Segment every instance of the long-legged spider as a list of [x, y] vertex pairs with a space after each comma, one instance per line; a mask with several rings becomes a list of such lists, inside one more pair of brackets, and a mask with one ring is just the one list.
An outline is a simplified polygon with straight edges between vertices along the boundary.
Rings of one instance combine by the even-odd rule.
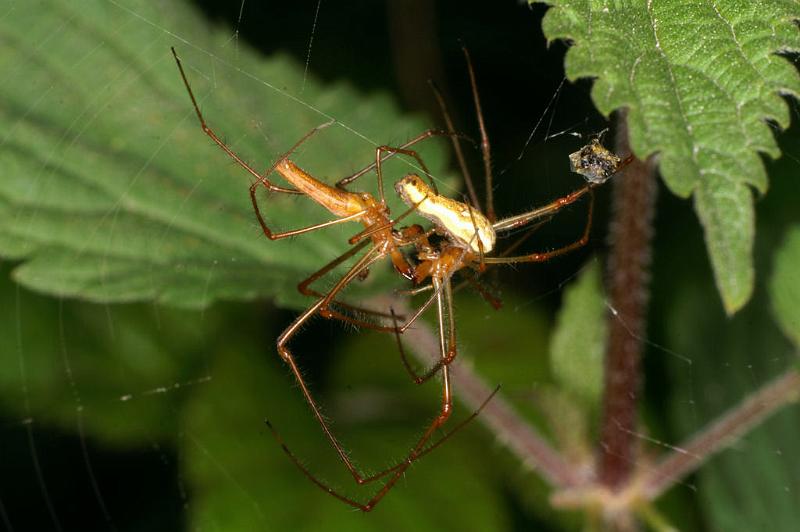
[[[416, 174], [409, 174], [395, 184], [395, 189], [410, 210], [433, 222], [433, 228], [426, 231], [418, 224], [403, 229], [404, 242], [414, 245], [412, 281], [416, 287], [404, 292], [414, 294], [432, 290], [433, 294], [404, 325], [398, 325], [393, 313], [395, 332], [403, 363], [415, 382], [421, 384], [440, 372], [443, 390], [440, 410], [403, 462], [365, 479], [356, 479], [359, 484], [392, 475], [365, 504], [343, 495], [312, 475], [275, 433], [284, 450], [309, 479], [333, 496], [354, 507], [368, 512], [387, 494], [413, 462], [436, 447], [475, 416], [477, 412], [432, 444], [428, 444], [436, 430], [446, 422], [452, 411], [452, 394], [449, 366], [457, 355], [452, 278], [456, 273], [469, 268], [481, 273], [490, 265], [546, 261], [584, 246], [589, 240], [593, 210], [593, 189], [604, 182], [632, 159], [621, 160], [594, 142], [571, 157], [573, 171], [584, 174], [588, 183], [580, 188], [543, 206], [524, 213], [496, 221], [491, 191], [493, 181], [490, 158], [490, 145], [484, 124], [474, 72], [468, 52], [464, 49], [480, 131], [486, 188], [487, 214], [480, 213], [457, 137], [453, 135], [453, 125], [443, 99], [434, 86], [434, 91], [443, 111], [459, 162], [475, 206], [440, 195]], [[576, 202], [588, 193], [590, 200], [586, 225], [580, 238], [568, 245], [549, 251], [510, 256], [531, 231], [564, 208]], [[422, 374], [417, 374], [407, 360], [399, 337], [435, 300], [439, 341], [439, 361]], [[498, 256], [488, 256], [495, 251], [497, 234], [525, 227], [531, 230]], [[341, 180], [339, 184], [349, 184], [372, 168], [372, 166]], [[439, 237], [431, 243], [430, 237], [435, 234]], [[429, 277], [431, 284], [423, 284]]]
[[[593, 202], [589, 205], [587, 222], [581, 238], [567, 246], [546, 252], [509, 256], [525, 236], [499, 256], [489, 256], [495, 249], [497, 233], [538, 224], [592, 191], [598, 182], [591, 183], [542, 207], [496, 222], [494, 214], [490, 146], [483, 119], [474, 72], [468, 52], [464, 49], [479, 124], [486, 186], [487, 215], [480, 211], [458, 140], [444, 102], [435, 86], [434, 91], [442, 107], [448, 131], [429, 129], [399, 147], [380, 146], [376, 149], [375, 162], [330, 186], [319, 181], [288, 158], [295, 149], [328, 123], [311, 130], [263, 174], [256, 171], [227, 146], [207, 124], [200, 110], [178, 56], [172, 51], [202, 129], [224, 152], [256, 179], [250, 186], [251, 203], [264, 234], [270, 241], [295, 236], [349, 221], [360, 222], [365, 228], [348, 240], [353, 247], [298, 284], [300, 293], [318, 298], [277, 338], [277, 350], [292, 371], [307, 402], [329, 441], [356, 482], [361, 485], [389, 476], [389, 480], [364, 504], [336, 491], [310, 473], [288, 448], [274, 428], [270, 427], [286, 453], [310, 480], [335, 497], [363, 511], [370, 511], [386, 495], [412, 463], [435, 448], [476, 416], [483, 406], [435, 442], [430, 443], [435, 432], [452, 414], [452, 399], [449, 366], [456, 356], [456, 332], [452, 298], [452, 276], [468, 267], [482, 273], [489, 265], [545, 261], [585, 245], [590, 234]], [[306, 322], [316, 315], [336, 319], [359, 326], [396, 334], [404, 364], [416, 383], [423, 383], [441, 371], [443, 391], [440, 411], [404, 459], [393, 466], [370, 476], [360, 473], [334, 435], [310, 391], [288, 345], [290, 340]], [[439, 195], [432, 179], [429, 187], [418, 174], [409, 174], [394, 185], [408, 209], [395, 219], [390, 218], [383, 188], [382, 162], [393, 155], [402, 154], [415, 158], [426, 176], [430, 175], [421, 157], [409, 147], [433, 136], [451, 136], [474, 206]], [[388, 256], [397, 272], [414, 282], [415, 288], [405, 292], [411, 294], [432, 290], [432, 294], [406, 322], [399, 326], [393, 310], [389, 314], [338, 301], [336, 297], [351, 281], [367, 273], [369, 266]], [[336, 216], [333, 220], [284, 232], [273, 232], [263, 219], [256, 196], [259, 186], [276, 193], [306, 195]], [[422, 375], [416, 375], [406, 358], [398, 337], [435, 302], [439, 334], [439, 361]], [[310, 285], [366, 249], [361, 256], [326, 294], [313, 289]], [[376, 171], [380, 200], [365, 192], [351, 192], [344, 187], [372, 170]], [[419, 225], [396, 229], [397, 222], [415, 211], [433, 223], [433, 228], [426, 231]], [[379, 319], [392, 317], [392, 326], [382, 325], [346, 314], [342, 309]], [[274, 171], [296, 188], [278, 186], [266, 178]], [[432, 244], [430, 238], [434, 233], [440, 237]], [[430, 284], [423, 284], [430, 277]]]
[[[399, 147], [381, 146], [376, 148], [374, 163], [342, 179], [333, 187], [321, 182], [295, 164], [289, 157], [301, 144], [330, 123], [314, 128], [297, 142], [264, 173], [259, 173], [231, 149], [207, 124], [200, 110], [177, 52], [171, 50], [203, 131], [230, 157], [256, 179], [250, 186], [250, 198], [258, 221], [265, 236], [271, 240], [292, 237], [345, 222], [360, 222], [365, 228], [349, 239], [351, 248], [299, 283], [297, 290], [318, 300], [298, 316], [277, 339], [277, 350], [294, 375], [307, 402], [329, 441], [357, 483], [363, 484], [395, 474], [371, 501], [363, 505], [349, 499], [326, 487], [305, 469], [283, 444], [283, 448], [303, 470], [309, 478], [338, 498], [365, 511], [370, 510], [391, 488], [410, 463], [427, 453], [476, 416], [476, 411], [436, 443], [423, 450], [437, 425], [430, 428], [404, 459], [395, 466], [369, 476], [359, 472], [331, 430], [309, 388], [289, 346], [289, 342], [308, 320], [317, 315], [380, 331], [398, 333], [406, 329], [421, 315], [421, 310], [402, 325], [382, 325], [357, 317], [362, 314], [378, 319], [395, 318], [394, 313], [389, 314], [339, 301], [335, 298], [349, 283], [365, 274], [372, 265], [388, 256], [396, 270], [407, 279], [415, 278], [414, 264], [408, 260], [403, 248], [412, 247], [421, 236], [415, 228], [395, 229], [396, 224], [416, 209], [414, 204], [396, 218], [392, 220], [384, 197], [382, 163], [396, 153], [414, 157], [426, 175], [430, 175], [421, 157], [409, 147], [433, 136], [458, 136], [455, 132], [429, 129]], [[282, 232], [272, 232], [263, 218], [256, 194], [261, 185], [271, 192], [307, 196], [337, 217], [332, 220], [306, 227]], [[311, 288], [312, 284], [358, 254], [364, 252], [326, 294]], [[376, 171], [380, 200], [368, 193], [347, 191], [346, 185], [372, 170]], [[275, 171], [295, 188], [274, 185], [268, 178]], [[431, 297], [423, 307], [427, 308], [439, 295]], [[342, 310], [354, 311], [356, 316], [345, 314]], [[431, 191], [436, 194], [435, 185], [431, 180]]]

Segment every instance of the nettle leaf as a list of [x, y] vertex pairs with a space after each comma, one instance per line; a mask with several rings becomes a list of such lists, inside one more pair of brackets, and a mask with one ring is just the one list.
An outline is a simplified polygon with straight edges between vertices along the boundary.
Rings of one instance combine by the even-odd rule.
[[597, 78], [591, 91], [595, 105], [605, 114], [627, 107], [631, 150], [641, 160], [658, 153], [661, 174], [670, 190], [683, 197], [693, 196], [695, 208], [702, 225], [716, 282], [727, 313], [734, 313], [749, 300], [753, 287], [752, 251], [754, 232], [752, 186], [760, 193], [766, 192], [767, 180], [760, 152], [776, 159], [780, 154], [769, 124], [782, 128], [789, 124], [789, 108], [780, 95], [800, 95], [800, 79], [793, 64], [777, 54], [800, 50], [800, 35], [794, 21], [800, 17], [796, 2], [777, 0], [698, 2], [667, 0], [655, 2], [590, 2], [586, 0], [547, 0], [551, 6], [542, 23], [548, 40], [565, 39], [572, 43], [564, 62], [568, 79]]
[[[4, 125], [0, 140], [0, 255], [22, 261], [13, 274], [20, 283], [42, 292], [97, 301], [151, 300], [188, 307], [201, 307], [219, 298], [240, 299], [274, 296], [285, 305], [303, 306], [294, 287], [299, 281], [348, 249], [346, 238], [360, 230], [358, 224], [348, 224], [285, 241], [270, 242], [261, 235], [246, 192], [252, 178], [202, 134], [169, 47], [177, 47], [209, 124], [239, 155], [262, 170], [307, 132], [334, 116], [338, 122], [303, 145], [293, 158], [320, 179], [331, 182], [372, 162], [376, 144], [402, 142], [430, 126], [403, 117], [388, 96], [361, 94], [342, 82], [323, 87], [312, 78], [304, 79], [302, 66], [278, 54], [265, 60], [242, 45], [232, 43], [228, 32], [212, 29], [189, 8], [164, 10], [153, 0], [70, 2], [53, 0], [18, 3], [0, 18], [0, 72], [0, 120]], [[305, 197], [262, 196], [267, 222], [279, 230], [303, 227], [332, 217]], [[443, 166], [443, 143], [435, 141], [423, 155], [434, 173]], [[387, 169], [389, 180], [410, 168], [394, 161]], [[375, 178], [369, 175], [356, 185], [374, 193]], [[373, 288], [381, 283], [374, 278], [363, 284]]]
[[800, 346], [800, 293], [800, 271], [797, 266], [800, 262], [800, 226], [794, 226], [789, 232], [783, 244], [776, 255], [773, 275], [770, 282], [770, 294], [775, 316], [784, 333], [791, 339], [796, 346]]

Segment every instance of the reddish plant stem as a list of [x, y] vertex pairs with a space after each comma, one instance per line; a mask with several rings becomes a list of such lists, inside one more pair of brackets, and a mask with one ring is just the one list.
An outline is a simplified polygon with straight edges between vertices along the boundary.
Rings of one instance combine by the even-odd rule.
[[[608, 290], [611, 309], [614, 314], [610, 319], [609, 339], [605, 362], [605, 379], [598, 470], [600, 483], [612, 489], [623, 487], [635, 466], [637, 402], [640, 385], [640, 362], [645, 334], [649, 296], [649, 272], [656, 191], [655, 166], [652, 160], [646, 162], [634, 159], [621, 174], [614, 177], [612, 213], [610, 228], [611, 251], [608, 267]], [[615, 152], [624, 156], [631, 153], [625, 111], [618, 114]]]

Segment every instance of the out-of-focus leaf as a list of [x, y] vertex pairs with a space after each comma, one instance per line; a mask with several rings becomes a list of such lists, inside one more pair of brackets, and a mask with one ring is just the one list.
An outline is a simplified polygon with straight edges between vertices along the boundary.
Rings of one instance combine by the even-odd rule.
[[[193, 384], [200, 385], [209, 377], [202, 366], [202, 348], [215, 327], [213, 314], [209, 313], [202, 321], [192, 312], [163, 309], [148, 311], [138, 306], [119, 307], [110, 312], [101, 306], [43, 298], [12, 284], [4, 274], [0, 279], [0, 336], [3, 340], [0, 359], [0, 402], [5, 410], [20, 418], [30, 418], [31, 422], [55, 425], [67, 431], [77, 430], [79, 421], [83, 435], [121, 446], [129, 446], [172, 437], [177, 427], [175, 414], [185, 389], [191, 390]], [[171, 332], [163, 337], [153, 333], [160, 327]], [[0, 273], [8, 274], [5, 267]]]
[[501, 385], [504, 393], [514, 396], [519, 395], [525, 396], [539, 384], [550, 380], [550, 370], [547, 355], [547, 344], [550, 332], [548, 318], [539, 306], [514, 296], [511, 290], [501, 291], [503, 306], [497, 311], [476, 294], [456, 296], [456, 315], [459, 344], [481, 374], [490, 382]]
[[800, 346], [800, 226], [796, 226], [789, 231], [782, 246], [776, 255], [773, 274], [771, 279], [770, 292], [774, 312], [778, 322], [786, 335], [793, 341], [796, 346]]
[[679, 0], [652, 2], [590, 2], [586, 0], [545, 0], [552, 6], [542, 24], [548, 40], [566, 39], [574, 43], [566, 55], [567, 78], [595, 77], [592, 99], [604, 115], [626, 107], [632, 150], [641, 160], [657, 153], [662, 177], [673, 192], [685, 198], [693, 194], [695, 209], [705, 231], [706, 244], [719, 290], [727, 313], [734, 313], [749, 300], [753, 287], [752, 249], [754, 234], [754, 218], [751, 186], [764, 193], [768, 184], [759, 152], [776, 158], [780, 155], [767, 120], [785, 128], [789, 122], [789, 111], [780, 94], [800, 95], [800, 78], [790, 62], [776, 54], [800, 50], [800, 34], [794, 21], [800, 16], [795, 2], [772, 0], [717, 2], [683, 2]]
[[[708, 286], [686, 286], [674, 297], [677, 304], [668, 325], [675, 350], [692, 358], [691, 366], [678, 362], [672, 375], [676, 387], [672, 404], [672, 412], [684, 437], [703, 429], [718, 416], [742, 400], [773, 376], [791, 366], [795, 360], [794, 350], [785, 340], [775, 326], [761, 296], [732, 320], [709, 310], [708, 300], [713, 294]], [[800, 507], [797, 503], [797, 495], [800, 491], [800, 477], [794, 473], [800, 469], [800, 407], [793, 405], [780, 411], [722, 453], [710, 459], [697, 473], [697, 492], [707, 519], [714, 530], [737, 531], [768, 530], [793, 530], [800, 521]], [[674, 490], [688, 489], [679, 483]]]
[[[372, 162], [375, 144], [401, 142], [426, 128], [423, 123], [403, 118], [389, 97], [361, 94], [342, 82], [325, 87], [303, 76], [302, 67], [279, 55], [265, 61], [243, 46], [234, 47], [225, 32], [211, 29], [194, 12], [177, 4], [167, 11], [152, 0], [87, 1], [40, 0], [16, 3], [0, 17], [0, 72], [0, 120], [4, 125], [0, 140], [0, 255], [23, 260], [13, 274], [20, 283], [43, 292], [100, 301], [152, 300], [187, 307], [202, 307], [214, 300], [275, 296], [286, 305], [303, 306], [294, 287], [298, 281], [348, 249], [346, 237], [361, 230], [352, 223], [281, 242], [270, 242], [261, 235], [246, 193], [252, 178], [203, 135], [170, 52], [171, 45], [177, 47], [209, 124], [243, 158], [262, 170], [312, 128], [335, 117], [339, 124], [318, 134], [296, 153], [298, 162], [323, 180], [332, 181]], [[276, 195], [260, 198], [269, 224], [284, 231], [332, 218], [308, 199]], [[426, 162], [436, 174], [442, 164], [435, 140]], [[388, 182], [410, 167], [394, 161], [386, 169]], [[357, 188], [375, 191], [375, 176], [364, 176]], [[359, 284], [368, 291], [379, 283], [374, 274], [371, 282]]]
[[556, 327], [550, 345], [550, 357], [553, 374], [557, 383], [567, 391], [583, 402], [584, 406], [593, 409], [599, 404], [603, 377], [603, 358], [608, 333], [607, 322], [605, 318], [606, 311], [601, 283], [601, 269], [598, 261], [593, 261], [565, 291], [563, 304], [558, 315]]

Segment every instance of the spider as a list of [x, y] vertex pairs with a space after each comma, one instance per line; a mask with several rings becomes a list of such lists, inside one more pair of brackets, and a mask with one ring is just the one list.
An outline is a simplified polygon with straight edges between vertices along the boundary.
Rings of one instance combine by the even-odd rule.
[[[365, 228], [349, 239], [350, 249], [298, 284], [301, 294], [318, 298], [289, 325], [277, 339], [277, 350], [294, 375], [305, 399], [334, 449], [358, 485], [390, 477], [365, 504], [343, 495], [315, 477], [294, 455], [271, 424], [267, 423], [284, 451], [312, 482], [336, 498], [363, 511], [371, 511], [394, 486], [411, 464], [437, 447], [476, 416], [497, 390], [473, 413], [431, 444], [433, 436], [452, 414], [452, 390], [448, 365], [456, 358], [456, 333], [453, 305], [452, 277], [461, 270], [472, 269], [480, 273], [493, 264], [545, 261], [585, 245], [591, 228], [592, 202], [588, 210], [588, 220], [581, 239], [553, 251], [508, 257], [527, 235], [498, 256], [487, 256], [495, 251], [496, 233], [529, 226], [534, 229], [563, 208], [592, 193], [595, 184], [591, 183], [540, 208], [497, 221], [494, 214], [489, 140], [484, 124], [473, 67], [467, 49], [463, 48], [467, 64], [480, 131], [486, 188], [487, 215], [481, 212], [462, 153], [459, 140], [465, 136], [455, 132], [441, 93], [433, 87], [448, 126], [447, 130], [429, 129], [399, 147], [382, 146], [376, 147], [375, 162], [330, 186], [318, 180], [288, 158], [300, 145], [332, 122], [314, 128], [297, 142], [264, 173], [259, 173], [228, 147], [207, 124], [200, 110], [177, 53], [172, 51], [202, 129], [226, 154], [255, 178], [249, 189], [252, 205], [263, 234], [271, 240], [292, 237], [345, 222], [360, 222]], [[317, 315], [396, 335], [403, 362], [415, 382], [421, 384], [441, 372], [443, 390], [440, 411], [402, 461], [373, 475], [365, 475], [359, 472], [330, 428], [310, 390], [289, 347], [289, 342], [308, 320]], [[340, 301], [335, 297], [352, 281], [367, 274], [370, 267], [387, 256], [397, 272], [414, 283], [414, 288], [403, 292], [410, 295], [432, 290], [433, 294], [400, 326], [394, 312], [385, 313]], [[338, 218], [329, 221], [284, 232], [273, 232], [264, 221], [256, 194], [261, 185], [271, 192], [308, 196]], [[440, 195], [422, 158], [409, 147], [434, 136], [450, 136], [470, 193], [472, 205]], [[435, 302], [439, 334], [439, 361], [421, 376], [410, 367], [399, 337]], [[417, 173], [408, 175], [395, 184], [395, 190], [409, 208], [396, 218], [391, 218], [384, 194], [382, 162], [398, 153], [414, 158], [430, 181], [430, 186]], [[312, 284], [366, 249], [327, 294], [311, 289]], [[367, 192], [351, 192], [345, 187], [374, 169], [377, 177], [379, 200]], [[428, 231], [417, 224], [400, 228], [396, 225], [414, 211], [434, 223]], [[380, 320], [392, 319], [392, 325], [382, 325], [343, 313], [343, 309]], [[278, 186], [267, 178], [274, 171], [295, 188]], [[467, 281], [474, 283], [474, 277], [467, 277]]]
[[[414, 205], [392, 220], [384, 195], [382, 163], [391, 156], [401, 154], [414, 158], [431, 181], [431, 191], [437, 190], [423, 159], [409, 147], [433, 136], [461, 136], [457, 133], [430, 128], [399, 147], [381, 146], [376, 148], [375, 161], [361, 170], [340, 180], [333, 187], [318, 180], [290, 160], [289, 156], [304, 142], [332, 122], [314, 128], [298, 141], [263, 174], [258, 172], [231, 149], [208, 125], [201, 111], [176, 51], [172, 47], [172, 52], [203, 132], [231, 158], [255, 178], [249, 189], [252, 206], [264, 235], [271, 240], [288, 238], [346, 222], [360, 222], [365, 228], [349, 239], [351, 248], [299, 283], [298, 289], [302, 294], [318, 298], [286, 328], [276, 341], [278, 353], [291, 370], [306, 401], [340, 459], [358, 484], [368, 483], [395, 472], [391, 484], [381, 491], [381, 495], [364, 505], [349, 500], [323, 485], [293, 456], [271, 424], [267, 422], [284, 449], [309, 478], [337, 497], [365, 511], [369, 511], [391, 487], [409, 464], [428, 452], [477, 415], [480, 409], [423, 452], [419, 449], [430, 440], [427, 434], [399, 465], [370, 476], [360, 473], [331, 430], [310, 390], [289, 346], [290, 341], [306, 322], [317, 315], [384, 332], [400, 333], [408, 328], [423, 312], [418, 312], [403, 325], [382, 325], [343, 313], [343, 309], [378, 319], [396, 319], [396, 315], [377, 311], [337, 300], [336, 296], [355, 279], [365, 277], [371, 266], [385, 257], [389, 258], [395, 270], [408, 280], [414, 278], [414, 265], [404, 253], [404, 248], [414, 245], [421, 236], [415, 227], [396, 229], [396, 224], [416, 209]], [[276, 233], [268, 227], [262, 215], [256, 194], [261, 185], [271, 192], [307, 196], [338, 218], [307, 227]], [[367, 249], [326, 294], [311, 288], [312, 284], [365, 249]], [[366, 192], [351, 192], [345, 188], [347, 184], [374, 170], [377, 176], [379, 199]], [[274, 171], [295, 188], [280, 187], [267, 178]], [[427, 308], [435, 298], [422, 307]]]
[[[429, 443], [434, 434], [450, 417], [452, 410], [452, 393], [449, 366], [457, 356], [452, 277], [468, 268], [480, 274], [491, 265], [546, 261], [584, 246], [589, 238], [593, 213], [593, 190], [630, 162], [633, 156], [623, 160], [604, 148], [597, 139], [571, 156], [572, 171], [583, 174], [587, 181], [584, 186], [539, 208], [496, 221], [491, 193], [493, 180], [490, 159], [490, 144], [483, 119], [475, 76], [468, 50], [463, 47], [479, 124], [486, 185], [487, 215], [480, 211], [459, 144], [459, 136], [453, 135], [453, 124], [440, 93], [434, 85], [434, 92], [441, 107], [473, 204], [455, 200], [440, 194], [417, 174], [409, 174], [395, 184], [395, 190], [409, 209], [407, 213], [414, 212], [432, 222], [433, 227], [427, 231], [417, 224], [400, 229], [404, 243], [414, 245], [412, 274], [410, 278], [416, 287], [400, 292], [411, 295], [433, 290], [433, 295], [402, 325], [397, 325], [397, 318], [392, 311], [398, 347], [404, 364], [415, 383], [422, 384], [437, 374], [441, 374], [443, 392], [440, 410], [404, 461], [364, 480], [371, 481], [392, 474], [389, 479], [365, 504], [346, 497], [312, 475], [276, 434], [284, 450], [310, 480], [335, 497], [352, 506], [365, 511], [371, 510], [388, 492], [412, 463], [435, 448], [478, 414], [483, 406], [433, 444]], [[586, 225], [579, 239], [558, 249], [515, 256], [509, 256], [534, 230], [564, 208], [588, 194], [590, 198]], [[435, 301], [439, 342], [439, 360], [421, 375], [411, 368], [399, 337]], [[498, 233], [502, 233], [529, 226], [529, 231], [498, 256], [488, 256], [494, 252]], [[349, 184], [365, 172], [343, 179], [340, 183]], [[474, 283], [474, 277], [468, 276], [466, 281]]]

